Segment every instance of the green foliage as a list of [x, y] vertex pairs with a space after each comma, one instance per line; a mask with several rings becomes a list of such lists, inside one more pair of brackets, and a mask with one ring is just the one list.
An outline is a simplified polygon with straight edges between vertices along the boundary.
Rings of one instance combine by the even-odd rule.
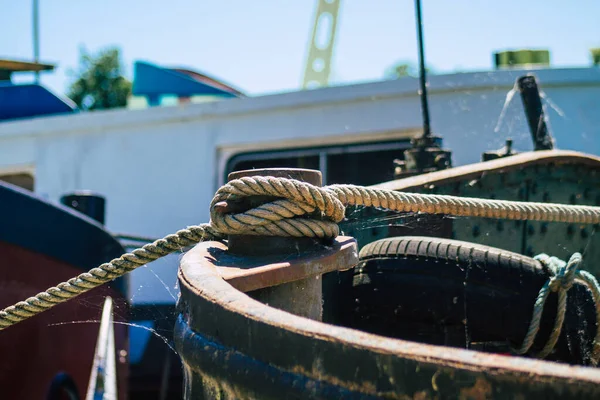
[[83, 48], [80, 51], [79, 71], [75, 73], [76, 78], [69, 88], [68, 95], [82, 110], [96, 110], [116, 108], [126, 106], [128, 97], [131, 92], [132, 83], [123, 77], [123, 74], [119, 48], [109, 48], [102, 50], [97, 55], [92, 55]]
[[[396, 79], [404, 77], [419, 77], [419, 69], [418, 64], [408, 61], [403, 61], [396, 63], [390, 67], [385, 71], [384, 75], [386, 79]], [[426, 67], [426, 71], [429, 75], [433, 73], [430, 67]]]
[[592, 62], [594, 66], [600, 66], [600, 48], [592, 48], [590, 50], [592, 58]]

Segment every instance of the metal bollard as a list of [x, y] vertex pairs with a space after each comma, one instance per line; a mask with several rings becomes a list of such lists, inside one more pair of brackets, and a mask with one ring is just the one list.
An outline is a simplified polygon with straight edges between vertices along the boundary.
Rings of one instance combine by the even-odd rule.
[[[324, 266], [314, 269], [311, 260], [298, 263], [294, 262], [286, 271], [279, 269], [277, 274], [270, 275], [264, 273], [254, 264], [250, 273], [247, 268], [243, 274], [239, 271], [222, 270], [229, 282], [253, 298], [273, 307], [291, 312], [295, 314], [317, 320], [322, 320], [322, 284], [321, 273], [331, 271], [328, 267]], [[258, 257], [267, 260], [282, 260], [309, 252], [321, 252], [322, 242], [313, 238], [267, 237], [248, 235], [230, 235], [228, 239], [228, 252], [241, 258], [235, 264], [250, 267]], [[228, 181], [250, 176], [268, 176], [289, 178], [307, 182], [316, 186], [322, 186], [322, 177], [320, 171], [303, 169], [284, 169], [275, 168], [240, 171], [229, 174]], [[275, 199], [268, 196], [262, 196], [249, 199], [241, 207], [246, 209], [258, 206]], [[344, 268], [344, 262], [349, 261], [341, 257], [333, 256], [327, 261], [335, 271]], [[248, 281], [250, 276], [260, 276], [260, 284]], [[303, 275], [307, 277], [300, 279]]]

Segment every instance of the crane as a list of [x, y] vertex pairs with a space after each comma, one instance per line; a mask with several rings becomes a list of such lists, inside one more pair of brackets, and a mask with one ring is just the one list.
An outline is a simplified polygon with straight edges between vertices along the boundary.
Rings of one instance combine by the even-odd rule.
[[338, 13], [341, 0], [317, 0], [317, 5], [314, 20], [309, 50], [305, 68], [303, 83], [303, 89], [308, 89], [328, 85], [331, 68], [331, 62], [337, 28]]

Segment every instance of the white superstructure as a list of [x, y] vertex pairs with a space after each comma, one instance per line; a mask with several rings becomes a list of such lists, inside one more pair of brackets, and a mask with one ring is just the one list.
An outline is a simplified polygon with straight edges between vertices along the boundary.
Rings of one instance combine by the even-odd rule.
[[[237, 162], [251, 163], [268, 158], [299, 158], [323, 170], [327, 182], [335, 177], [336, 155], [382, 151], [400, 155], [409, 138], [420, 132], [421, 118], [416, 79], [406, 78], [398, 80], [370, 83], [200, 104], [139, 110], [120, 110], [0, 123], [0, 174], [33, 173], [35, 193], [55, 201], [66, 192], [82, 189], [98, 192], [107, 198], [106, 226], [111, 231], [159, 238], [184, 226], [208, 221], [208, 205], [217, 187], [225, 181], [228, 170]], [[444, 137], [444, 147], [452, 150], [454, 166], [480, 161], [482, 151], [500, 148], [508, 137], [513, 137], [516, 150], [529, 150], [533, 148], [518, 93], [507, 108], [499, 129], [495, 131], [507, 94], [523, 71], [499, 71], [431, 76], [428, 82], [433, 132]], [[600, 155], [600, 68], [533, 70], [546, 97], [551, 129], [558, 147]], [[175, 290], [177, 256], [134, 272], [130, 278], [133, 303], [172, 303]], [[370, 165], [359, 165], [363, 170]]]

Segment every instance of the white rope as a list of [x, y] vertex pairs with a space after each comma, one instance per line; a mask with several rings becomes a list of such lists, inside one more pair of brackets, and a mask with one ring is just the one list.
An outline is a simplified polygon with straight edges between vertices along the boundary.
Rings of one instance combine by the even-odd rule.
[[588, 272], [579, 269], [582, 259], [581, 253], [574, 253], [567, 263], [555, 257], [551, 257], [546, 254], [540, 254], [534, 258], [543, 263], [553, 274], [541, 289], [535, 301], [531, 321], [526, 335], [520, 348], [512, 350], [517, 354], [526, 354], [531, 349], [539, 330], [545, 303], [550, 292], [556, 292], [558, 296], [557, 314], [551, 334], [542, 350], [533, 356], [543, 359], [548, 356], [554, 348], [560, 336], [565, 316], [568, 292], [577, 278], [590, 289], [593, 296], [596, 312], [596, 335], [594, 339], [592, 353], [590, 359], [593, 366], [597, 365], [600, 358], [600, 286], [594, 276]]

